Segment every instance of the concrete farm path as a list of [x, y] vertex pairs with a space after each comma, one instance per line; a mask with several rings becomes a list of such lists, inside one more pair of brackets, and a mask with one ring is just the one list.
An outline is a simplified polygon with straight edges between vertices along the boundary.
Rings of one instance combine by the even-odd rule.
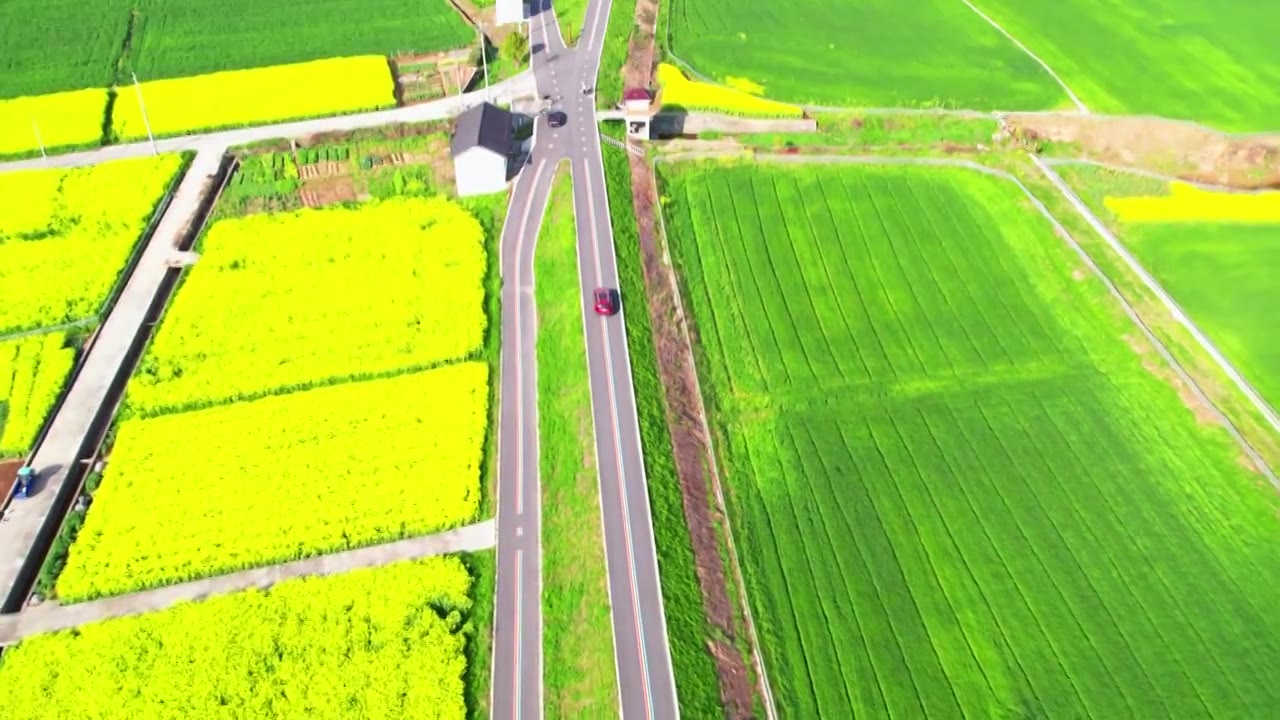
[[[415, 105], [379, 111], [194, 134], [156, 140], [156, 148], [146, 141], [107, 146], [93, 150], [6, 162], [0, 162], [0, 172], [29, 169], [75, 167], [96, 164], [110, 160], [151, 155], [156, 151], [163, 153], [216, 148], [220, 149], [267, 140], [300, 138], [319, 133], [348, 131], [399, 123], [421, 122], [452, 117], [464, 110], [485, 100], [487, 91], [481, 90]], [[509, 103], [514, 99], [534, 94], [533, 73], [526, 71], [490, 86], [488, 93], [494, 103]]]
[[63, 606], [51, 603], [28, 609], [18, 614], [0, 616], [0, 646], [10, 645], [27, 636], [66, 629], [88, 623], [160, 610], [178, 603], [254, 588], [265, 589], [283, 581], [302, 577], [331, 575], [358, 569], [377, 567], [397, 562], [451, 553], [480, 551], [492, 548], [495, 542], [495, 520], [487, 520], [450, 531], [238, 572], [104, 599]]

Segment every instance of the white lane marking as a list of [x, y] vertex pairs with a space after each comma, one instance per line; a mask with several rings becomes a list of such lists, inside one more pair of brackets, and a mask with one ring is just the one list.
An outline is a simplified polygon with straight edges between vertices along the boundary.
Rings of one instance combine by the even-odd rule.
[[[524, 497], [524, 477], [525, 473], [524, 460], [524, 395], [523, 336], [523, 324], [521, 320], [520, 303], [517, 301], [515, 310], [516, 384], [517, 441], [516, 510], [517, 515], [523, 515]], [[515, 246], [515, 258], [514, 279], [518, 298], [522, 289], [521, 257], [532, 205], [546, 162], [545, 158], [539, 161], [533, 180], [533, 184], [526, 202]]]
[[523, 633], [520, 620], [522, 614], [524, 593], [523, 588], [523, 549], [516, 549], [516, 591], [514, 624], [516, 631], [514, 645], [514, 656], [516, 660], [516, 670], [513, 680], [512, 708], [512, 719], [518, 719], [521, 715], [521, 679], [523, 674], [520, 670], [522, 656], [522, 645]]
[[[607, 317], [600, 317], [600, 323], [605, 340], [604, 344], [606, 377], [609, 388], [609, 406], [613, 437], [615, 444], [615, 460], [618, 490], [621, 498], [623, 514], [624, 542], [627, 560], [638, 653], [642, 670], [646, 716], [653, 719], [652, 689], [642, 619], [639, 609], [638, 581], [634, 560], [634, 544], [630, 519], [630, 506], [625, 483], [626, 475], [621, 456], [622, 452], [615, 380], [612, 369], [612, 355], [608, 338]], [[596, 274], [596, 286], [604, 285], [595, 206], [589, 164], [584, 159], [583, 163], [590, 217], [591, 235]]]

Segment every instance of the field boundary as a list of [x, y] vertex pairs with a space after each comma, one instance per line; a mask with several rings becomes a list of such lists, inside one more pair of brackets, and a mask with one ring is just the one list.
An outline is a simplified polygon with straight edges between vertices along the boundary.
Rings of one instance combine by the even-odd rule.
[[[1211, 357], [1218, 366], [1233, 382], [1276, 431], [1280, 433], [1280, 418], [1269, 404], [1218, 349], [1179, 305], [1126, 247], [1122, 241], [1101, 221], [1051, 167], [1051, 165], [1033, 154], [1031, 159], [1041, 171], [1107, 244], [1160, 300], [1178, 323], [1182, 325]], [[1275, 477], [1268, 472], [1268, 477], [1280, 488]]]
[[[726, 545], [738, 589], [739, 603], [746, 624], [752, 651], [752, 657], [760, 678], [759, 686], [764, 700], [766, 716], [771, 720], [778, 720], [776, 703], [766, 669], [757, 630], [747, 597], [747, 589], [733, 535], [732, 525], [724, 495], [714, 438], [710, 427], [691, 337], [688, 330], [688, 317], [676, 277], [670, 253], [664, 214], [659, 206], [656, 213], [662, 241], [663, 261], [667, 269], [666, 274], [677, 311], [676, 322], [683, 339], [693, 377], [696, 397], [698, 419], [706, 439], [708, 450], [707, 454], [712, 487], [719, 512], [725, 527]], [[655, 157], [651, 162], [654, 183], [657, 184], [657, 164], [661, 161], [671, 162], [669, 158]], [[655, 194], [662, 196], [656, 187]]]
[[1089, 113], [1089, 109], [1079, 98], [1059, 75], [1053, 70], [1051, 66], [992, 18], [976, 6], [969, 0], [961, 0], [965, 5], [1008, 39], [1025, 54], [1040, 65], [1060, 86], [1078, 110], [1084, 113]]

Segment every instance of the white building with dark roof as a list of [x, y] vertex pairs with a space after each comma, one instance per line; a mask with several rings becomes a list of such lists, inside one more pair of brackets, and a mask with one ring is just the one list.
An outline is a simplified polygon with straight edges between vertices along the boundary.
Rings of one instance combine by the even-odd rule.
[[509, 160], [511, 155], [513, 138], [513, 117], [509, 112], [493, 104], [486, 102], [467, 109], [457, 117], [451, 147], [457, 192], [459, 197], [492, 193], [504, 190], [507, 184]]

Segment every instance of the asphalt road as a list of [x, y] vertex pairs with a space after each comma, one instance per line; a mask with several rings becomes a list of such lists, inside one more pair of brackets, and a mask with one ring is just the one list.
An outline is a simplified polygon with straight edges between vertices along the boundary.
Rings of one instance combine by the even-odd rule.
[[491, 712], [494, 719], [543, 717], [540, 525], [537, 438], [536, 312], [533, 294], [533, 252], [555, 166], [568, 158], [573, 178], [579, 266], [613, 634], [622, 718], [674, 720], [679, 714], [664, 614], [625, 327], [625, 308], [612, 318], [595, 315], [588, 298], [595, 287], [619, 287], [593, 96], [582, 92], [583, 86], [594, 87], [610, 6], [609, 0], [591, 0], [577, 48], [565, 49], [549, 5], [535, 5], [529, 29], [538, 94], [549, 97], [548, 106], [569, 115], [565, 127], [549, 128], [544, 114], [537, 119], [532, 159], [515, 184], [502, 239], [503, 295], [504, 306], [499, 454], [497, 590]]

